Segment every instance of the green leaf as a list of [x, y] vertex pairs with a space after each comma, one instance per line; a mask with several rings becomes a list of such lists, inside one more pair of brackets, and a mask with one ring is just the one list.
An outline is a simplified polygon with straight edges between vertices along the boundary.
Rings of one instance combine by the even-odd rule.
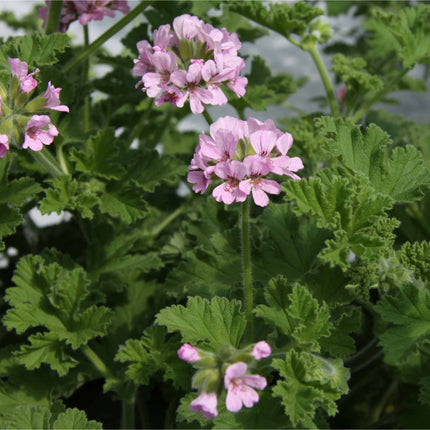
[[367, 64], [363, 58], [354, 58], [346, 57], [341, 54], [337, 54], [332, 58], [333, 64], [332, 69], [346, 85], [346, 96], [348, 99], [355, 95], [363, 96], [364, 95], [373, 94], [384, 86], [383, 82], [379, 77], [368, 72], [366, 68]]
[[46, 197], [40, 203], [40, 209], [43, 215], [53, 212], [59, 213], [64, 210], [78, 210], [84, 218], [93, 218], [93, 208], [99, 201], [98, 194], [103, 190], [103, 185], [94, 178], [87, 183], [74, 180], [71, 176], [63, 175], [57, 178], [50, 179], [51, 188], [45, 190]]
[[67, 374], [70, 369], [76, 366], [78, 362], [64, 351], [64, 345], [58, 339], [56, 336], [49, 333], [39, 333], [29, 337], [30, 345], [23, 345], [20, 350], [16, 355], [19, 362], [24, 365], [27, 369], [32, 370], [40, 367], [42, 363], [48, 363], [52, 370], [56, 370], [59, 376], [63, 376]]
[[45, 35], [41, 33], [34, 33], [30, 35], [20, 36], [9, 38], [7, 42], [2, 45], [0, 52], [0, 63], [4, 68], [9, 69], [7, 58], [10, 57], [14, 58], [18, 57], [21, 61], [25, 61], [29, 66], [29, 71], [33, 71], [36, 67], [41, 67], [57, 63], [57, 54], [63, 52], [70, 44], [70, 38], [67, 34], [55, 33], [49, 35]]
[[254, 1], [252, 2], [234, 2], [230, 7], [231, 10], [244, 16], [287, 37], [292, 34], [296, 34], [302, 36], [306, 33], [311, 22], [315, 18], [323, 14], [323, 10], [314, 7], [303, 2], [298, 2], [293, 4], [279, 3], [270, 3], [268, 6], [264, 3], [260, 1]]
[[396, 201], [405, 202], [416, 200], [422, 196], [421, 187], [430, 183], [430, 172], [424, 166], [422, 157], [418, 150], [411, 146], [407, 146], [403, 148], [396, 147], [390, 158], [386, 156], [385, 147], [391, 143], [389, 136], [375, 125], [371, 124], [364, 135], [360, 131], [359, 127], [348, 121], [327, 117], [323, 117], [316, 121], [322, 133], [329, 137], [329, 144], [326, 149], [334, 156], [338, 157], [345, 167], [352, 171], [364, 174], [369, 180], [371, 185], [377, 192], [389, 195]]
[[314, 420], [317, 407], [322, 407], [330, 417], [338, 411], [335, 401], [348, 392], [347, 381], [349, 377], [349, 371], [343, 367], [341, 360], [329, 360], [312, 354], [290, 351], [286, 356], [285, 361], [278, 359], [273, 360], [272, 365], [279, 371], [282, 378], [273, 389], [274, 396], [281, 397], [281, 401], [285, 408], [285, 412], [295, 427], [315, 428]]
[[19, 413], [18, 411], [13, 414], [6, 419], [6, 426], [1, 428], [10, 429], [32, 429], [36, 430], [45, 429], [51, 429], [50, 423], [52, 416], [49, 408], [45, 406], [26, 406], [19, 408]]
[[273, 277], [279, 274], [286, 276], [291, 281], [300, 280], [314, 268], [317, 256], [324, 246], [324, 242], [329, 236], [328, 232], [317, 228], [313, 222], [296, 217], [292, 212], [291, 205], [285, 204], [273, 204], [266, 209], [260, 220], [261, 224], [257, 224], [255, 228], [267, 229], [267, 234], [263, 235], [261, 248], [253, 249], [252, 253], [254, 257], [252, 270], [254, 278], [259, 281], [266, 283]]
[[31, 346], [26, 346], [21, 349], [22, 361], [29, 369], [39, 367], [41, 363], [47, 363], [60, 374], [65, 374], [72, 365], [73, 361], [64, 350], [67, 346], [60, 341], [64, 341], [74, 349], [86, 344], [91, 339], [105, 334], [111, 318], [111, 310], [105, 307], [89, 306], [84, 302], [88, 294], [88, 280], [84, 271], [80, 268], [68, 270], [55, 263], [47, 266], [41, 256], [26, 256], [19, 261], [13, 279], [16, 286], [7, 289], [5, 298], [11, 306], [2, 321], [9, 330], [14, 329], [20, 334], [32, 327], [39, 327], [44, 326], [49, 332], [30, 336]]
[[179, 159], [164, 155], [160, 155], [156, 150], [146, 150], [144, 151], [129, 151], [128, 158], [127, 173], [124, 179], [127, 183], [131, 181], [146, 191], [153, 192], [155, 187], [163, 183], [173, 184], [177, 182], [180, 177], [185, 177], [188, 168]]
[[385, 296], [375, 307], [385, 320], [389, 322], [394, 323], [397, 327], [389, 328], [379, 337], [384, 348], [386, 356], [386, 360], [391, 363], [399, 363], [405, 360], [412, 352], [416, 351], [419, 346], [430, 334], [430, 292], [412, 284], [405, 284], [399, 291], [399, 296]]
[[288, 284], [285, 278], [280, 277], [271, 280], [265, 290], [265, 298], [268, 305], [258, 305], [254, 313], [258, 316], [265, 319], [279, 328], [283, 334], [287, 335], [294, 340], [296, 344], [304, 348], [308, 348], [313, 351], [320, 351], [319, 341], [320, 338], [329, 336], [332, 325], [329, 321], [330, 315], [328, 307], [324, 304], [320, 306], [305, 287], [298, 285], [292, 286]]
[[348, 357], [355, 352], [355, 340], [349, 335], [353, 332], [358, 331], [361, 325], [361, 310], [357, 307], [344, 307], [335, 308], [335, 309], [331, 311], [331, 316], [330, 320], [333, 325], [329, 336], [321, 339], [320, 343], [322, 350], [328, 352], [333, 357], [338, 357], [343, 359]]
[[186, 363], [178, 358], [176, 351], [182, 346], [176, 337], [172, 338], [166, 339], [166, 330], [162, 327], [152, 326], [145, 330], [145, 336], [140, 340], [129, 339], [125, 345], [121, 345], [115, 358], [116, 361], [125, 362], [129, 363], [125, 375], [136, 384], [148, 385], [150, 376], [159, 370], [163, 371], [165, 381], [171, 379], [175, 387], [180, 388], [189, 389], [191, 378], [191, 367]]
[[94, 429], [102, 429], [102, 424], [94, 420], [88, 421], [85, 412], [74, 408], [72, 409], [68, 409], [64, 412], [58, 415], [57, 420], [53, 423], [52, 429], [56, 430], [65, 429], [83, 429], [87, 430]]
[[137, 229], [120, 233], [116, 231], [108, 225], [100, 225], [99, 229], [93, 229], [91, 237], [91, 242], [86, 254], [88, 263], [88, 271], [91, 279], [95, 279], [103, 273], [116, 272], [123, 272], [138, 269], [142, 272], [147, 272], [151, 270], [161, 268], [163, 264], [157, 254], [153, 252], [148, 252], [144, 254], [131, 254], [133, 247], [138, 240], [143, 237], [142, 231]]
[[147, 213], [147, 207], [146, 203], [143, 199], [143, 194], [139, 189], [134, 186], [126, 185], [126, 182], [110, 182], [107, 185], [104, 193], [100, 197], [99, 207], [101, 212], [109, 215], [115, 218], [119, 218], [123, 221], [128, 224], [145, 217]]
[[425, 241], [420, 243], [416, 242], [414, 243], [406, 242], [398, 252], [398, 257], [402, 264], [411, 269], [412, 269], [417, 277], [423, 280], [429, 279], [430, 269], [430, 243]]
[[8, 159], [4, 158], [0, 160], [0, 186], [2, 190], [0, 197], [0, 204], [4, 204], [20, 206], [24, 203], [26, 199], [31, 199], [42, 190], [39, 184], [34, 181], [34, 179], [29, 177], [16, 179], [9, 182], [8, 179], [9, 168]]
[[413, 7], [397, 8], [395, 11], [376, 8], [372, 11], [372, 17], [364, 22], [365, 27], [371, 34], [369, 41], [369, 48], [371, 54], [380, 58], [395, 54], [402, 61], [404, 68], [411, 68], [417, 63], [426, 63], [430, 62], [430, 27], [429, 23], [430, 13], [430, 6], [421, 4]]
[[0, 237], [6, 236], [11, 234], [15, 232], [17, 226], [18, 226], [22, 223], [23, 219], [18, 209], [12, 208], [4, 204], [0, 204]]
[[107, 179], [119, 179], [125, 173], [125, 169], [120, 163], [118, 157], [119, 151], [119, 147], [118, 143], [115, 139], [113, 128], [108, 128], [100, 130], [96, 136], [93, 136], [85, 142], [84, 150], [80, 151], [74, 150], [70, 158], [76, 163], [76, 168], [78, 171], [101, 177]]
[[157, 324], [165, 325], [169, 332], [178, 331], [181, 333], [184, 342], [188, 342], [194, 344], [203, 342], [214, 351], [218, 351], [222, 347], [226, 345], [230, 345], [238, 347], [246, 325], [245, 318], [241, 310], [241, 303], [236, 300], [230, 301], [224, 298], [215, 297], [210, 301], [197, 297], [189, 297], [186, 307], [179, 305], [174, 305], [168, 308], [162, 309], [157, 315], [156, 320]]

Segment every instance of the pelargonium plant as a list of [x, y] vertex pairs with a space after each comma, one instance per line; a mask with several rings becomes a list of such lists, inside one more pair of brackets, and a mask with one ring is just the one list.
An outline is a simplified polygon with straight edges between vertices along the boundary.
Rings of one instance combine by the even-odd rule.
[[213, 105], [225, 105], [228, 101], [222, 89], [223, 85], [227, 86], [239, 97], [244, 96], [247, 78], [239, 75], [240, 71], [245, 67], [245, 60], [237, 55], [241, 45], [236, 33], [230, 33], [224, 28], [218, 29], [196, 17], [185, 14], [173, 19], [173, 28], [168, 24], [161, 26], [153, 32], [153, 46], [146, 40], [138, 41], [137, 46], [139, 53], [139, 58], [134, 60], [133, 75], [141, 78], [137, 84], [148, 97], [155, 98], [155, 103], [158, 107], [167, 101], [178, 107], [183, 107], [188, 99], [193, 114], [202, 113], [206, 104]]
[[279, 194], [281, 190], [280, 184], [274, 180], [267, 179], [268, 174], [285, 175], [295, 180], [301, 178], [295, 173], [303, 168], [303, 163], [299, 157], [289, 157], [287, 154], [293, 143], [293, 136], [287, 132], [281, 132], [270, 119], [263, 122], [251, 117], [244, 121], [231, 117], [222, 117], [210, 125], [210, 137], [203, 133], [199, 136], [199, 143], [190, 165], [187, 178], [189, 182], [195, 184], [192, 189], [197, 193], [204, 193], [210, 184], [220, 180], [225, 181], [212, 190], [213, 197], [218, 201], [226, 204], [245, 201], [252, 192], [253, 201], [259, 206], [267, 206], [269, 202], [267, 194]]
[[[428, 109], [411, 107], [426, 103], [430, 49], [430, 6], [419, 2], [364, 2], [162, 1], [63, 1], [53, 1], [21, 18], [1, 12], [0, 20], [26, 34], [3, 38], [0, 51], [0, 423], [1, 429], [268, 428], [427, 428], [430, 421], [430, 165]], [[403, 115], [390, 113], [384, 103], [402, 94], [407, 89]], [[116, 15], [117, 20], [103, 20], [104, 33], [90, 41], [96, 21]], [[364, 31], [351, 25], [331, 39], [345, 15]], [[107, 42], [113, 38], [124, 49], [113, 55]], [[305, 85], [306, 77], [321, 80], [321, 85]], [[83, 44], [72, 32], [76, 29], [83, 32]]]

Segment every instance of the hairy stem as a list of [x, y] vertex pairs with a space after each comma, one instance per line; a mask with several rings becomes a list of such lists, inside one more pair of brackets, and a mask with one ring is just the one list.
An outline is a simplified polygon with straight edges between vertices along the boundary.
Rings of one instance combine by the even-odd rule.
[[64, 156], [63, 149], [63, 145], [59, 145], [56, 145], [56, 150], [57, 158], [59, 162], [61, 168], [64, 173], [64, 174], [68, 175], [70, 173], [69, 172], [66, 160]]
[[[83, 131], [86, 132], [89, 130], [89, 122], [90, 102], [89, 95], [86, 95], [84, 99], [83, 112]], [[83, 61], [82, 82], [84, 85], [88, 83], [89, 71], [90, 64], [89, 61], [89, 56]], [[88, 49], [89, 43], [89, 37], [88, 24], [83, 26], [84, 36], [84, 47]]]
[[85, 345], [81, 347], [82, 354], [83, 353], [94, 366], [106, 379], [109, 378], [113, 378], [113, 375], [109, 369], [106, 365], [95, 352], [95, 351], [88, 346], [89, 345]]
[[151, 1], [141, 1], [138, 5], [119, 21], [110, 28], [93, 42], [86, 48], [85, 48], [74, 57], [70, 61], [66, 63], [62, 70], [63, 72], [67, 72], [77, 65], [93, 53], [110, 38], [118, 32], [136, 17], [147, 7], [153, 2]]
[[209, 126], [213, 123], [213, 120], [211, 116], [206, 109], [205, 109], [202, 114], [203, 114], [203, 115]]
[[145, 126], [151, 112], [154, 104], [154, 100], [150, 98], [150, 102], [141, 119], [135, 126], [131, 135], [128, 142], [128, 146], [130, 146], [135, 138], [138, 138], [142, 131]]
[[135, 414], [136, 394], [137, 388], [133, 387], [130, 394], [126, 399], [122, 399], [122, 405], [121, 418], [120, 429], [135, 429]]
[[166, 227], [177, 217], [182, 213], [185, 208], [186, 205], [187, 207], [189, 203], [187, 200], [186, 204], [184, 204], [180, 206], [173, 212], [163, 220], [155, 227], [151, 230], [149, 234], [153, 238], [157, 237], [165, 227]]
[[49, 3], [48, 18], [47, 17], [46, 31], [45, 29], [46, 34], [51, 34], [57, 32], [58, 28], [58, 23], [60, 18], [63, 1], [59, 0], [60, 1], [52, 1]]
[[63, 173], [62, 169], [59, 166], [57, 161], [50, 153], [46, 148], [41, 151], [31, 151], [33, 158], [53, 177], [60, 177]]
[[317, 50], [315, 45], [313, 45], [306, 49], [310, 54], [317, 68], [323, 83], [328, 99], [331, 112], [334, 117], [339, 117], [339, 110], [338, 105], [335, 94], [332, 87], [328, 74], [324, 64]]
[[415, 219], [430, 238], [430, 225], [423, 215], [424, 211], [420, 211], [418, 205], [415, 201], [414, 203], [410, 203], [407, 208], [407, 212], [415, 218]]
[[354, 114], [351, 118], [353, 122], [357, 122], [368, 110], [386, 94], [391, 91], [394, 86], [414, 67], [410, 67], [406, 68], [401, 72], [379, 91], [360, 109]]
[[242, 213], [241, 211], [242, 237], [242, 254], [243, 276], [244, 298], [244, 303], [246, 319], [246, 342], [251, 343], [253, 339], [253, 294], [252, 285], [251, 266], [250, 243], [249, 214], [250, 210], [249, 205], [249, 198], [241, 205]]

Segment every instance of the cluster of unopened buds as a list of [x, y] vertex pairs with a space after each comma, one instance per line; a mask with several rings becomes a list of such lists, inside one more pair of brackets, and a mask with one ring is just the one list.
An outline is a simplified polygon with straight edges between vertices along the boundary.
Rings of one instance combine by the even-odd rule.
[[45, 94], [30, 98], [38, 83], [34, 76], [40, 69], [28, 74], [28, 64], [17, 58], [9, 58], [8, 60], [11, 71], [11, 77], [8, 91], [1, 83], [0, 87], [0, 157], [4, 157], [9, 149], [10, 138], [19, 143], [24, 135], [23, 148], [29, 148], [34, 151], [40, 151], [44, 145], [50, 145], [59, 133], [48, 115], [51, 110], [69, 112], [69, 108], [65, 105], [61, 105], [59, 94], [62, 88], [56, 88], [49, 82]]
[[289, 157], [287, 154], [293, 143], [291, 134], [280, 131], [270, 119], [263, 122], [251, 117], [246, 121], [227, 116], [220, 118], [210, 126], [210, 137], [202, 132], [193, 158], [189, 167], [187, 181], [195, 185], [191, 188], [197, 193], [204, 193], [212, 182], [219, 180], [224, 181], [212, 190], [212, 195], [218, 201], [226, 204], [245, 201], [251, 193], [256, 204], [260, 206], [267, 206], [269, 199], [266, 193], [271, 194], [279, 194], [281, 190], [280, 184], [274, 180], [267, 179], [268, 174], [285, 175], [293, 179], [301, 179], [294, 173], [303, 168], [303, 163], [299, 157]]
[[244, 96], [247, 83], [247, 78], [239, 76], [240, 71], [245, 67], [244, 59], [238, 56], [237, 51], [242, 46], [235, 32], [231, 34], [224, 28], [220, 30], [194, 16], [186, 14], [173, 19], [173, 31], [169, 24], [160, 26], [153, 34], [153, 47], [148, 41], [144, 40], [137, 43], [139, 58], [134, 61], [133, 75], [141, 78], [136, 86], [143, 85], [142, 89], [148, 97], [155, 98], [155, 103], [158, 107], [167, 101], [178, 107], [183, 107], [185, 102], [189, 99], [191, 111], [196, 114], [203, 112], [204, 108], [203, 104], [218, 105], [225, 105], [228, 100], [221, 88], [223, 83], [239, 97]]
[[[127, 1], [121, 0], [65, 0], [61, 10], [58, 29], [59, 32], [65, 32], [70, 24], [77, 19], [81, 25], [87, 25], [92, 20], [102, 20], [104, 16], [115, 17], [115, 10], [118, 10], [126, 15], [130, 11]], [[44, 20], [44, 26], [46, 26], [50, 1], [46, 0], [47, 6], [41, 7], [38, 10], [38, 17]]]
[[193, 378], [192, 385], [199, 390], [199, 396], [190, 403], [190, 411], [197, 413], [202, 412], [203, 417], [207, 419], [215, 418], [218, 414], [217, 408], [218, 398], [224, 387], [227, 391], [226, 400], [226, 408], [231, 412], [238, 412], [243, 406], [250, 408], [259, 401], [259, 395], [254, 389], [262, 390], [267, 386], [267, 381], [263, 376], [255, 374], [249, 374], [249, 369], [256, 360], [269, 357], [272, 352], [270, 345], [266, 341], [261, 341], [243, 350], [237, 350], [231, 347], [225, 347], [216, 355], [210, 352], [199, 349], [187, 343], [183, 345], [178, 351], [179, 358], [192, 364], [198, 369]]

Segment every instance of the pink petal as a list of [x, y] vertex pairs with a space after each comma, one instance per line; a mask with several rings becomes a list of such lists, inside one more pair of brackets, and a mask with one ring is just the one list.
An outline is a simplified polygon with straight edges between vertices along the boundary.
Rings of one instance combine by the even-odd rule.
[[277, 136], [273, 131], [267, 130], [258, 130], [250, 135], [250, 142], [253, 148], [258, 155], [265, 156], [269, 156], [271, 152], [275, 145]]
[[252, 190], [252, 194], [255, 204], [261, 207], [264, 207], [268, 205], [269, 201], [269, 199], [266, 193], [261, 189], [253, 187]]
[[267, 385], [267, 379], [259, 375], [245, 375], [241, 378], [243, 382], [243, 383], [251, 387], [258, 388], [256, 389], [263, 390]]
[[247, 369], [247, 367], [246, 363], [242, 362], [237, 362], [227, 367], [225, 374], [224, 379], [225, 388], [228, 388], [230, 383], [232, 379], [242, 377], [245, 373]]
[[216, 417], [218, 415], [217, 406], [217, 398], [216, 393], [207, 393], [203, 392], [195, 399], [190, 403], [190, 411], [195, 413], [202, 412], [204, 418], [209, 419]]
[[226, 408], [231, 412], [237, 413], [242, 407], [242, 401], [238, 391], [233, 385], [229, 386], [226, 398]]
[[273, 180], [263, 179], [262, 179], [260, 185], [261, 189], [270, 194], [278, 194], [281, 192], [281, 188], [280, 184]]
[[276, 142], [276, 146], [279, 151], [282, 155], [286, 155], [286, 154], [291, 147], [293, 143], [293, 138], [291, 134], [289, 133], [284, 133], [278, 138]]
[[240, 399], [244, 406], [250, 409], [253, 405], [259, 401], [259, 396], [255, 390], [247, 386], [243, 386], [243, 387], [239, 392]]

